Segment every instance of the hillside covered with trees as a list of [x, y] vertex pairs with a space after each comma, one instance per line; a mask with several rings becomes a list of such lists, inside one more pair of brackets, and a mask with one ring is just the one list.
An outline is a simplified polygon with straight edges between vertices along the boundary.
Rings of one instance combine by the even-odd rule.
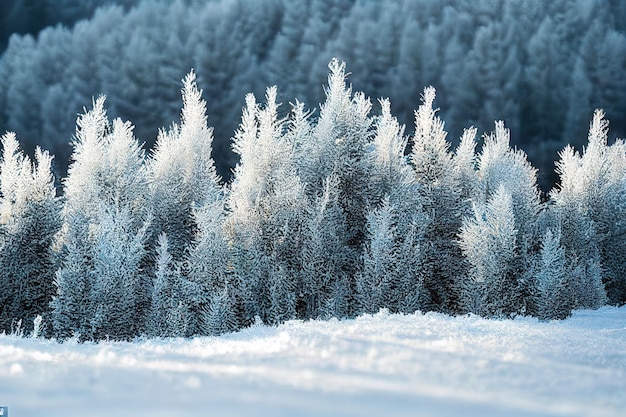
[[73, 119], [94, 96], [106, 93], [108, 113], [134, 122], [137, 137], [151, 148], [159, 128], [175, 119], [179, 108], [177, 82], [193, 67], [203, 88], [215, 136], [213, 148], [217, 172], [226, 179], [238, 160], [229, 147], [247, 92], [262, 96], [267, 85], [280, 85], [278, 101], [287, 103], [296, 98], [315, 109], [325, 100], [321, 86], [329, 60], [334, 56], [351, 64], [353, 86], [373, 98], [390, 97], [398, 121], [409, 126], [423, 86], [432, 85], [437, 89], [439, 107], [454, 146], [467, 125], [475, 125], [481, 133], [492, 129], [492, 120], [505, 120], [512, 131], [511, 145], [525, 149], [534, 166], [540, 168], [538, 181], [546, 193], [558, 178], [552, 174], [558, 151], [570, 142], [580, 152], [589, 117], [595, 108], [603, 108], [612, 124], [610, 140], [626, 136], [626, 20], [625, 2], [618, 0], [402, 0], [395, 1], [341, 0], [292, 1], [286, 0], [215, 0], [211, 1], [111, 0], [23, 0], [1, 3], [4, 30], [32, 34], [12, 37], [0, 61], [0, 132], [14, 131], [27, 153], [33, 157], [36, 144], [56, 155], [55, 172], [63, 177], [72, 148]]

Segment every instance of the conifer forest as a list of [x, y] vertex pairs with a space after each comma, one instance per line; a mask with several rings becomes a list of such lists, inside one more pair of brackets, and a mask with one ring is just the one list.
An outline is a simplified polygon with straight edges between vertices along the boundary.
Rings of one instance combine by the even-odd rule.
[[135, 340], [140, 337], [185, 337], [226, 334], [259, 323], [273, 325], [294, 319], [352, 318], [386, 309], [392, 313], [437, 312], [455, 316], [473, 314], [489, 318], [537, 317], [542, 320], [565, 319], [575, 310], [626, 304], [626, 143], [618, 137], [626, 136], [626, 39], [623, 1], [515, 0], [369, 2], [365, 0], [300, 1], [272, 0], [18, 1], [2, 4], [0, 75], [0, 191], [0, 333], [33, 332], [61, 341]]
[[622, 417], [626, 415], [626, 71], [626, 0], [0, 0], [0, 417], [218, 416], [453, 417]]
[[626, 200], [626, 145], [621, 139], [608, 144], [608, 123], [601, 109], [590, 115], [588, 142], [581, 153], [566, 145], [556, 165], [558, 184], [544, 196], [537, 185], [537, 173], [522, 150], [510, 146], [510, 131], [501, 120], [479, 139], [477, 129], [468, 125], [454, 147], [436, 108], [436, 89], [426, 86], [416, 109], [411, 134], [396, 120], [389, 99], [373, 100], [350, 86], [344, 61], [330, 60], [324, 101], [315, 112], [303, 102], [277, 103], [277, 87], [268, 87], [263, 98], [248, 94], [231, 146], [240, 159], [228, 183], [218, 177], [212, 155], [213, 131], [193, 69], [183, 80], [181, 119], [160, 131], [154, 148], [147, 153], [135, 136], [132, 123], [107, 117], [105, 96], [97, 97], [77, 118], [68, 173], [56, 190], [51, 154], [38, 148], [32, 158], [22, 151], [14, 133], [3, 135], [0, 168], [1, 214], [0, 279], [0, 326], [7, 333], [18, 327], [62, 340], [73, 337], [83, 340], [132, 340], [137, 337], [217, 335], [258, 323], [277, 324], [291, 319], [348, 318], [385, 309], [395, 313], [412, 313], [419, 310], [502, 318], [529, 315], [545, 319], [566, 319], [574, 309], [626, 303]]

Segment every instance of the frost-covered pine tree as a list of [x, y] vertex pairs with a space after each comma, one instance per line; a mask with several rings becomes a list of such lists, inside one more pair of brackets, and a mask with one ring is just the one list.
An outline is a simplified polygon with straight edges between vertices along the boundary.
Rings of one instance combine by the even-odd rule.
[[528, 162], [526, 154], [522, 150], [510, 148], [510, 131], [505, 127], [504, 122], [498, 121], [495, 125], [495, 131], [484, 136], [484, 143], [477, 162], [478, 167], [479, 189], [478, 195], [488, 200], [503, 185], [511, 195], [513, 204], [513, 210], [520, 232], [520, 248], [524, 253], [532, 250], [537, 237], [535, 231], [537, 217], [541, 209], [540, 194], [537, 184], [536, 176], [537, 170]]
[[278, 105], [276, 101], [276, 87], [267, 90], [265, 107], [260, 106], [252, 94], [247, 96], [240, 127], [235, 136], [233, 148], [240, 156], [240, 161], [236, 168], [228, 203], [230, 214], [227, 227], [229, 237], [235, 249], [233, 253], [234, 279], [240, 291], [240, 311], [242, 324], [250, 323], [257, 314], [266, 322], [274, 323], [295, 317], [295, 291], [299, 284], [300, 239], [307, 199], [295, 165], [295, 141], [292, 135], [285, 133], [285, 120], [278, 118]]
[[[372, 124], [374, 119], [370, 116], [371, 102], [363, 93], [353, 93], [351, 87], [346, 86], [345, 63], [333, 59], [329, 65], [328, 85], [325, 90], [327, 100], [321, 105], [319, 118], [311, 133], [311, 139], [302, 144], [299, 171], [309, 197], [315, 199], [324, 194], [325, 184], [335, 184], [337, 188], [337, 199], [344, 216], [345, 230], [340, 237], [343, 255], [348, 262], [345, 266], [347, 274], [348, 298], [347, 313], [354, 314], [349, 311], [356, 305], [354, 294], [356, 289], [355, 280], [359, 256], [366, 234], [366, 214], [368, 206], [368, 194], [370, 174], [367, 153], [368, 148], [371, 144], [373, 133]], [[327, 182], [332, 177], [333, 181]]]
[[470, 281], [465, 283], [463, 296], [466, 309], [473, 313], [488, 316], [506, 316], [520, 312], [520, 289], [518, 283], [518, 272], [517, 263], [519, 247], [518, 238], [519, 231], [514, 212], [513, 197], [502, 183], [491, 196], [486, 204], [474, 203], [474, 212], [473, 216], [465, 218], [459, 235], [460, 241], [460, 247], [471, 266], [469, 277]]
[[91, 321], [95, 313], [91, 292], [94, 284], [93, 267], [93, 253], [92, 248], [93, 236], [91, 224], [97, 222], [99, 200], [99, 188], [96, 179], [103, 170], [104, 138], [108, 123], [104, 106], [105, 97], [100, 97], [93, 102], [93, 108], [78, 117], [74, 144], [73, 163], [69, 168], [64, 186], [65, 202], [63, 209], [63, 225], [58, 245], [61, 251], [62, 263], [56, 277], [57, 294], [52, 303], [53, 311], [52, 315], [54, 332], [57, 338], [62, 339], [80, 334], [83, 340], [92, 337]]
[[366, 153], [367, 162], [370, 167], [370, 180], [367, 192], [370, 205], [378, 205], [387, 197], [397, 203], [406, 200], [407, 207], [419, 204], [418, 187], [414, 180], [414, 175], [405, 155], [407, 144], [407, 138], [404, 134], [405, 125], [400, 125], [395, 117], [391, 113], [391, 104], [388, 99], [380, 100], [381, 110], [381, 115], [376, 117], [374, 125], [375, 129], [371, 144]]
[[90, 229], [88, 218], [80, 213], [66, 213], [64, 217], [63, 256], [61, 268], [57, 270], [55, 280], [56, 292], [50, 305], [52, 311], [51, 315], [54, 335], [57, 339], [62, 340], [79, 335], [82, 340], [91, 338], [91, 319], [94, 313], [92, 297], [93, 280]]
[[472, 167], [475, 129], [466, 130], [456, 157], [450, 150], [450, 144], [446, 139], [447, 133], [444, 129], [444, 123], [437, 115], [438, 109], [434, 109], [435, 89], [427, 86], [424, 91], [421, 104], [415, 114], [415, 131], [410, 159], [423, 202], [423, 210], [431, 220], [425, 234], [429, 244], [425, 246], [424, 254], [428, 268], [425, 278], [424, 286], [425, 306], [429, 308], [454, 313], [462, 310], [459, 300], [459, 290], [461, 278], [464, 273], [463, 259], [459, 248], [455, 241], [460, 228], [463, 216], [469, 213], [470, 207], [467, 198], [473, 187]]
[[540, 249], [539, 244], [542, 236], [538, 231], [537, 219], [542, 208], [539, 191], [536, 181], [536, 170], [530, 165], [524, 152], [510, 147], [510, 132], [505, 127], [503, 122], [496, 122], [495, 131], [485, 136], [482, 150], [477, 159], [477, 187], [472, 201], [479, 206], [488, 206], [498, 193], [502, 194], [502, 189], [511, 197], [511, 210], [516, 231], [514, 256], [510, 260], [508, 267], [510, 271], [507, 284], [512, 288], [502, 290], [507, 291], [515, 291], [520, 297], [516, 300], [506, 300], [507, 307], [503, 313], [522, 313], [526, 311], [532, 288], [530, 272]]
[[[212, 157], [213, 131], [207, 124], [206, 103], [202, 98], [202, 91], [197, 88], [195, 72], [191, 71], [183, 80], [182, 98], [183, 102], [180, 125], [174, 124], [167, 130], [160, 131], [155, 150], [148, 162], [151, 202], [155, 218], [155, 226], [152, 230], [152, 240], [164, 232], [167, 236], [167, 255], [172, 268], [177, 269], [181, 279], [176, 288], [176, 302], [169, 306], [169, 314], [185, 326], [177, 330], [170, 326], [167, 332], [178, 335], [213, 334], [213, 330], [205, 328], [203, 316], [210, 310], [210, 301], [217, 288], [222, 289], [226, 282], [225, 274], [229, 266], [228, 248], [223, 232], [225, 218], [224, 205], [224, 190], [220, 183]], [[158, 280], [159, 268], [163, 268], [163, 245], [157, 245], [156, 284]]]
[[146, 306], [146, 278], [140, 269], [146, 254], [145, 244], [148, 222], [138, 229], [133, 224], [134, 220], [127, 207], [103, 207], [99, 224], [95, 225], [95, 234], [92, 246], [93, 260], [93, 285], [91, 289], [91, 296], [96, 314], [91, 318], [92, 336], [97, 340], [106, 339], [129, 340], [145, 332], [145, 323], [148, 313]]
[[[469, 201], [479, 190], [479, 186], [478, 175], [476, 171], [476, 160], [477, 158], [475, 150], [476, 146], [476, 137], [477, 129], [473, 127], [464, 130], [458, 146], [455, 150], [453, 158], [454, 164], [457, 172], [461, 193], [460, 197], [461, 201]], [[460, 207], [467, 208], [466, 204]]]
[[360, 307], [364, 311], [372, 313], [382, 308], [388, 308], [392, 311], [413, 312], [418, 309], [422, 288], [424, 268], [424, 258], [423, 251], [425, 246], [424, 233], [429, 221], [422, 209], [420, 190], [421, 185], [414, 181], [414, 174], [404, 154], [407, 140], [403, 135], [404, 129], [391, 114], [389, 100], [380, 100], [382, 113], [376, 120], [375, 134], [368, 155], [371, 173], [369, 198], [373, 207], [367, 217], [367, 233], [363, 255], [363, 268], [357, 278], [357, 289]]
[[22, 328], [28, 332], [32, 330], [34, 317], [41, 315], [48, 320], [49, 304], [54, 293], [54, 255], [51, 248], [55, 234], [60, 227], [60, 201], [56, 194], [51, 167], [52, 157], [37, 147], [34, 162], [20, 150], [15, 134], [8, 133], [2, 137], [2, 156], [0, 163], [0, 330], [10, 332], [14, 323], [21, 320]]
[[[266, 146], [260, 146], [258, 113], [258, 105], [253, 94], [247, 94], [246, 105], [243, 109], [241, 124], [233, 139], [233, 150], [241, 158], [235, 169], [233, 180], [228, 198], [228, 208], [230, 212], [227, 227], [228, 238], [232, 243], [233, 265], [233, 281], [241, 294], [238, 307], [239, 319], [244, 325], [252, 323], [256, 316], [262, 317], [269, 308], [269, 300], [265, 253], [261, 226], [262, 214], [259, 205], [260, 196], [265, 193], [265, 186], [269, 178], [267, 157], [272, 148], [272, 143], [265, 143]], [[269, 138], [271, 142], [275, 138]]]
[[605, 303], [604, 292], [598, 274], [600, 273], [610, 304], [626, 304], [626, 235], [626, 225], [623, 219], [626, 215], [626, 205], [623, 197], [626, 190], [626, 144], [621, 139], [609, 146], [607, 142], [608, 136], [608, 124], [601, 110], [597, 110], [590, 125], [588, 137], [588, 144], [581, 154], [568, 145], [560, 154], [560, 159], [557, 163], [557, 172], [560, 178], [559, 185], [550, 193], [555, 205], [555, 211], [561, 216], [563, 232], [563, 242], [568, 257], [577, 261], [581, 288], [586, 288], [587, 294], [578, 294], [578, 307], [597, 307]]
[[322, 189], [324, 180], [331, 175], [336, 175], [338, 182], [340, 203], [345, 213], [347, 222], [347, 243], [354, 248], [360, 248], [365, 234], [365, 209], [367, 205], [367, 188], [369, 176], [366, 153], [373, 137], [372, 126], [373, 120], [370, 114], [372, 102], [361, 92], [353, 93], [351, 87], [346, 86], [345, 63], [333, 59], [329, 65], [330, 72], [326, 91], [326, 101], [320, 106], [320, 115], [312, 133], [313, 137], [308, 147], [303, 148], [310, 156], [303, 174], [304, 182], [313, 186], [316, 192]]
[[148, 162], [148, 177], [150, 188], [150, 201], [154, 217], [153, 240], [157, 238], [160, 233], [166, 233], [170, 242], [169, 249], [175, 262], [182, 263], [198, 229], [193, 214], [194, 207], [199, 207], [208, 202], [212, 203], [222, 198], [223, 191], [216, 173], [212, 157], [213, 129], [207, 126], [206, 103], [202, 98], [202, 91], [197, 88], [195, 72], [191, 71], [183, 80], [182, 98], [183, 106], [180, 125], [174, 124], [167, 130], [163, 129], [159, 133], [156, 145]]
[[[183, 80], [182, 98], [183, 106], [180, 125], [173, 124], [171, 128], [160, 132], [156, 147], [148, 163], [151, 199], [156, 224], [152, 231], [153, 240], [158, 233], [167, 235], [167, 264], [178, 271], [179, 281], [174, 288], [176, 295], [173, 301], [163, 301], [153, 300], [153, 306], [167, 304], [166, 311], [159, 313], [153, 310], [153, 315], [164, 314], [181, 325], [179, 330], [169, 322], [167, 329], [160, 331], [175, 335], [210, 334], [216, 333], [206, 325], [205, 315], [209, 314], [213, 295], [226, 286], [226, 271], [229, 266], [228, 248], [223, 232], [225, 218], [224, 207], [224, 193], [212, 159], [213, 129], [207, 126], [206, 103], [202, 98], [202, 91], [197, 88], [195, 72], [191, 71]], [[164, 274], [163, 245], [158, 244], [155, 286], [160, 282], [159, 275]], [[156, 291], [153, 296], [160, 296]]]
[[[360, 310], [369, 313], [374, 313], [381, 309], [386, 308], [393, 312], [413, 313], [420, 307], [420, 300], [423, 282], [422, 247], [425, 241], [418, 231], [425, 225], [399, 225], [400, 216], [387, 197], [378, 209], [370, 212], [368, 216], [368, 229], [367, 242], [363, 255], [363, 267], [357, 278], [357, 291]], [[399, 234], [399, 229], [406, 230], [406, 234]]]
[[402, 260], [398, 258], [395, 241], [396, 230], [393, 210], [388, 199], [383, 202], [379, 210], [371, 212], [368, 217], [368, 245], [363, 255], [363, 269], [357, 278], [357, 287], [358, 297], [361, 309], [367, 313], [376, 313], [382, 308], [390, 308], [389, 299], [394, 299], [392, 293], [397, 285], [394, 273], [398, 265]]
[[[133, 126], [116, 118], [111, 125], [106, 116], [103, 96], [94, 101], [94, 108], [78, 117], [73, 157], [74, 162], [70, 167], [64, 184], [65, 200], [63, 211], [63, 224], [58, 243], [63, 261], [56, 278], [57, 296], [54, 301], [53, 322], [58, 337], [66, 337], [74, 333], [80, 333], [84, 339], [106, 337], [128, 339], [144, 331], [146, 317], [149, 307], [149, 283], [143, 269], [145, 262], [143, 247], [145, 240], [144, 236], [150, 220], [146, 204], [147, 185], [144, 166], [144, 152], [133, 135]], [[121, 308], [126, 312], [120, 316], [115, 310]]]
[[237, 330], [240, 326], [234, 313], [233, 304], [233, 298], [230, 293], [229, 288], [225, 288], [211, 295], [210, 302], [208, 305], [208, 310], [204, 312], [201, 323], [200, 324], [203, 334], [218, 335], [230, 332]]
[[571, 279], [575, 276], [568, 263], [565, 254], [565, 250], [561, 244], [561, 234], [559, 229], [555, 232], [549, 229], [544, 235], [540, 252], [538, 258], [534, 285], [536, 289], [535, 300], [535, 314], [542, 319], [563, 319], [569, 316], [574, 305], [573, 293], [575, 288], [572, 287], [575, 282]]
[[273, 262], [270, 258], [270, 270], [269, 281], [270, 305], [268, 315], [268, 321], [273, 324], [277, 324], [296, 318], [296, 302], [298, 286], [299, 282], [293, 278], [292, 273], [284, 263], [279, 260], [280, 255], [276, 253], [273, 258], [278, 262]]
[[161, 234], [158, 239], [157, 254], [150, 313], [147, 323], [147, 334], [153, 337], [175, 337], [186, 336], [192, 333], [189, 329], [190, 316], [185, 298], [186, 293], [183, 278], [178, 267], [173, 261], [168, 248], [168, 239], [165, 234]]
[[306, 220], [302, 233], [302, 249], [301, 258], [303, 307], [302, 318], [335, 317], [343, 317], [348, 314], [349, 288], [349, 274], [347, 266], [354, 258], [354, 252], [345, 245], [346, 221], [345, 216], [338, 199], [337, 179], [334, 175], [325, 180], [323, 190], [310, 201], [306, 214]]
[[183, 301], [187, 306], [190, 314], [189, 333], [193, 334], [212, 335], [235, 330], [238, 326], [238, 318], [235, 313], [235, 298], [230, 295], [235, 293], [237, 287], [232, 280], [231, 267], [231, 254], [229, 250], [229, 244], [224, 230], [226, 218], [224, 201], [218, 200], [218, 202], [208, 203], [201, 207], [194, 209], [194, 218], [197, 225], [197, 232], [191, 247], [187, 262], [188, 280], [187, 290], [182, 293], [185, 297]]
[[[321, 190], [316, 191], [314, 195], [304, 195], [305, 206], [302, 214], [304, 218], [300, 231], [296, 238], [300, 240], [301, 249], [295, 268], [301, 272], [297, 292], [296, 313], [299, 318], [335, 317], [347, 315], [348, 299], [348, 277], [346, 265], [350, 258], [346, 253], [352, 253], [345, 243], [346, 229], [346, 220], [338, 199], [339, 193], [337, 176], [332, 176], [325, 179]], [[307, 176], [310, 155], [306, 150], [312, 147], [314, 127], [310, 121], [311, 112], [307, 111], [303, 103], [295, 101], [288, 122], [287, 140], [292, 144], [295, 154], [295, 164], [298, 176]]]
[[410, 223], [406, 224], [401, 223], [407, 218], [386, 198], [379, 208], [368, 213], [368, 233], [363, 255], [363, 266], [357, 278], [358, 301], [362, 312], [374, 313], [383, 307], [393, 312], [412, 313], [421, 308], [424, 274], [427, 269], [424, 263], [424, 247], [427, 243], [423, 236], [428, 219], [418, 212]]

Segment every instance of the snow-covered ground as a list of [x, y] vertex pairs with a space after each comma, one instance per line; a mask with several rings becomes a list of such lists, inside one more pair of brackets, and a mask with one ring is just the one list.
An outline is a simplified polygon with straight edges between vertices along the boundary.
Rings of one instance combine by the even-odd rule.
[[256, 326], [238, 333], [216, 338], [149, 340], [134, 343], [62, 344], [45, 340], [0, 336], [0, 406], [8, 406], [10, 417], [47, 416], [279, 416], [517, 416], [626, 416], [626, 308], [606, 308], [595, 311], [580, 311], [567, 321], [546, 323], [526, 318], [514, 320], [487, 320], [476, 317], [453, 318], [438, 314], [390, 315], [383, 312], [346, 321], [290, 322], [278, 327]]

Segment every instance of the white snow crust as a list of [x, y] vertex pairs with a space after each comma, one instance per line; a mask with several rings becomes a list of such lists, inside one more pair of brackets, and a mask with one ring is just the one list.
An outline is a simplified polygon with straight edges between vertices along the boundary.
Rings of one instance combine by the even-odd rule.
[[578, 311], [566, 321], [541, 322], [535, 319], [489, 320], [473, 316], [453, 317], [437, 314], [392, 315], [384, 311], [352, 320], [289, 322], [277, 327], [256, 326], [225, 336], [188, 339], [138, 340], [132, 343], [106, 342], [84, 344], [0, 335], [0, 406], [8, 406], [10, 417], [56, 416], [448, 416], [626, 416], [626, 308], [605, 307], [594, 311]]

